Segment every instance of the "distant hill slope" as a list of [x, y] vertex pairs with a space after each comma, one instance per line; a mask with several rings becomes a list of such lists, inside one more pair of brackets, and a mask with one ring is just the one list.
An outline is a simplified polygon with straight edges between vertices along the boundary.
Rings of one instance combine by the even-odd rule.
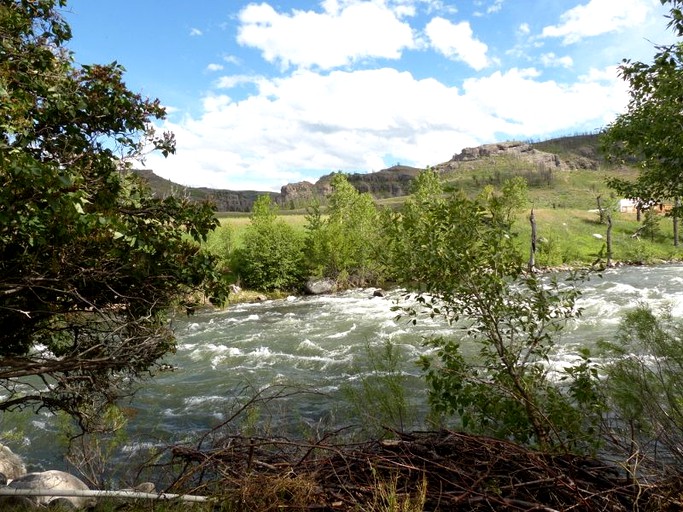
[[[505, 142], [464, 149], [451, 160], [432, 166], [446, 178], [464, 172], [490, 167], [514, 170], [520, 172], [564, 171], [574, 169], [599, 169], [605, 162], [599, 152], [597, 134], [562, 137], [534, 143], [526, 142]], [[251, 191], [239, 191], [181, 186], [158, 176], [150, 170], [138, 170], [139, 174], [146, 178], [155, 194], [163, 196], [173, 193], [186, 194], [194, 200], [213, 200], [220, 212], [248, 212], [259, 195], [270, 194], [273, 200], [284, 208], [302, 208], [316, 199], [323, 199], [331, 193], [330, 183], [334, 173], [323, 176], [313, 183], [307, 181], [283, 185], [280, 193]], [[407, 166], [397, 165], [377, 172], [348, 174], [348, 179], [360, 192], [367, 192], [377, 199], [409, 195], [411, 182], [421, 169]]]
[[279, 202], [280, 194], [272, 192], [252, 191], [234, 191], [223, 189], [214, 189], [203, 187], [187, 187], [173, 182], [157, 175], [151, 170], [133, 170], [146, 179], [155, 195], [163, 197], [172, 194], [186, 195], [193, 200], [198, 201], [212, 200], [216, 205], [217, 211], [226, 212], [250, 212], [254, 202], [259, 195], [270, 194], [274, 201]]

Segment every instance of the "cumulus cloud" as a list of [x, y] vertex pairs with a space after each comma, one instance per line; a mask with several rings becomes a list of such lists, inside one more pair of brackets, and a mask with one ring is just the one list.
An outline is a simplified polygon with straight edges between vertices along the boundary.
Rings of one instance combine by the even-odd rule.
[[240, 24], [237, 39], [240, 44], [260, 50], [264, 59], [272, 63], [279, 63], [283, 69], [294, 67], [329, 69], [344, 66], [366, 59], [382, 58], [387, 59], [400, 59], [403, 50], [414, 47], [413, 32], [409, 24], [402, 21], [396, 11], [382, 2], [342, 2], [338, 0], [328, 0], [322, 4], [323, 12], [294, 10], [290, 13], [279, 13], [268, 3], [250, 4], [239, 13]]
[[651, 11], [651, 7], [646, 0], [620, 0], [617, 4], [612, 0], [591, 0], [587, 3], [579, 5], [563, 13], [559, 24], [544, 27], [541, 37], [563, 38], [563, 44], [569, 44], [576, 43], [582, 39], [641, 25], [647, 18]]
[[210, 72], [215, 72], [220, 71], [224, 69], [224, 66], [220, 64], [216, 63], [211, 63], [207, 65], [206, 70]]
[[239, 85], [248, 84], [258, 84], [259, 81], [261, 81], [261, 77], [253, 75], [245, 75], [240, 74], [236, 75], [228, 75], [220, 77], [215, 84], [215, 87], [219, 89], [229, 89], [235, 87]]
[[450, 59], [461, 61], [478, 71], [483, 69], [489, 65], [489, 60], [487, 56], [488, 46], [484, 43], [475, 38], [469, 22], [465, 21], [455, 24], [441, 17], [435, 17], [425, 26], [425, 32], [433, 48]]
[[548, 52], [540, 55], [539, 59], [542, 65], [546, 67], [558, 67], [571, 68], [573, 64], [573, 60], [571, 56], [566, 56], [560, 57], [552, 52]]
[[190, 31], [190, 36], [202, 36], [203, 34], [203, 32], [199, 29], [195, 28], [191, 28]]
[[[165, 160], [155, 156], [148, 162], [160, 175], [183, 184], [235, 189], [277, 190], [286, 183], [304, 180], [315, 181], [320, 174], [341, 170], [352, 172], [379, 170], [396, 162], [423, 167], [445, 161], [462, 148], [512, 137], [536, 137], [579, 124], [589, 129], [604, 125], [624, 106], [626, 93], [615, 95], [616, 70], [594, 70], [576, 83], [565, 84], [543, 79], [541, 73], [534, 68], [514, 69], [464, 81], [462, 89], [431, 78], [419, 79], [410, 73], [387, 68], [349, 71], [338, 70], [325, 74], [303, 69], [281, 78], [245, 77], [225, 81], [226, 94], [213, 94], [205, 98], [201, 115], [164, 125], [176, 134], [178, 145], [177, 155]], [[248, 78], [257, 85], [257, 93], [237, 102], [229, 96], [229, 88]]]
[[583, 76], [578, 82], [565, 84], [550, 80], [543, 81], [539, 79], [541, 73], [534, 68], [520, 69], [514, 68], [506, 72], [498, 71], [486, 77], [466, 80], [463, 87], [465, 95], [483, 114], [492, 116], [500, 122], [500, 133], [517, 134], [549, 134], [570, 126], [591, 130], [602, 127], [621, 111], [627, 100], [627, 91], [625, 85], [618, 79], [615, 67]]

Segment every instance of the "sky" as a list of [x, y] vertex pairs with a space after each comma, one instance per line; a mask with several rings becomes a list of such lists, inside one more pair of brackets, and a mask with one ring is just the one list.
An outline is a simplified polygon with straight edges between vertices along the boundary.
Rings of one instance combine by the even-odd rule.
[[313, 181], [333, 171], [369, 173], [399, 164], [423, 168], [450, 160], [465, 147], [512, 140], [541, 140], [562, 135], [593, 132], [607, 126], [628, 104], [628, 89], [617, 73], [623, 58], [650, 62], [658, 44], [672, 43], [673, 35], [666, 27], [666, 9], [659, 0], [256, 0], [70, 0], [62, 14], [72, 27], [73, 39], [68, 43], [78, 65], [116, 61], [126, 67], [125, 81], [131, 90], [159, 100], [167, 109], [167, 117], [156, 129], [175, 133], [178, 152], [167, 158], [150, 153], [141, 166], [182, 185], [239, 190], [279, 191], [285, 183]]

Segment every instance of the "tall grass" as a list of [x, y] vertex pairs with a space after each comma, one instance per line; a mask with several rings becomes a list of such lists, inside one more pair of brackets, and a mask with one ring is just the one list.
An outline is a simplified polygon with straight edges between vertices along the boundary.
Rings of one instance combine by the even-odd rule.
[[[540, 266], [589, 265], [604, 255], [605, 249], [607, 225], [599, 223], [598, 213], [594, 211], [569, 209], [535, 209], [538, 241], [537, 246], [537, 262]], [[613, 213], [612, 242], [613, 260], [623, 263], [636, 264], [649, 264], [664, 261], [680, 260], [683, 255], [682, 249], [673, 246], [672, 218], [662, 217], [660, 221], [661, 235], [653, 241], [640, 236], [633, 236], [641, 226], [634, 214]], [[531, 229], [528, 219], [529, 211], [519, 214], [517, 222], [520, 250], [527, 251], [530, 243]]]

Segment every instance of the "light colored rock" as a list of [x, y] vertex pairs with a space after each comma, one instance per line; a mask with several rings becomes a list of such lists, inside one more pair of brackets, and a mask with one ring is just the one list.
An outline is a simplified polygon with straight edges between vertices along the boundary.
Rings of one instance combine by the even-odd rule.
[[7, 480], [11, 480], [26, 474], [27, 472], [26, 468], [21, 458], [17, 455], [13, 453], [11, 449], [4, 445], [0, 444], [0, 472], [5, 476]]
[[553, 170], [564, 170], [569, 167], [555, 154], [542, 151], [536, 149], [530, 144], [516, 141], [493, 144], [488, 144], [471, 148], [464, 148], [459, 154], [455, 154], [450, 161], [431, 167], [438, 171], [445, 171], [463, 169], [467, 169], [469, 164], [486, 158], [499, 157], [504, 157], [515, 158], [521, 163], [526, 163], [532, 169], [542, 168]]
[[328, 293], [332, 293], [336, 291], [336, 284], [334, 280], [328, 279], [310, 279], [305, 284], [305, 289], [306, 293], [313, 295], [319, 295]]
[[[89, 490], [88, 486], [78, 478], [68, 473], [57, 470], [47, 470], [49, 471], [28, 473], [10, 482], [7, 487], [18, 489], [39, 489], [67, 491], [73, 490], [80, 491]], [[61, 509], [67, 510], [67, 501], [75, 509], [81, 509], [86, 508], [94, 504], [93, 498], [77, 497], [49, 496], [33, 496], [28, 499], [37, 507], [44, 506], [61, 506]], [[4, 510], [9, 509], [8, 503], [12, 503], [16, 502], [16, 497], [0, 497], [0, 510]]]

